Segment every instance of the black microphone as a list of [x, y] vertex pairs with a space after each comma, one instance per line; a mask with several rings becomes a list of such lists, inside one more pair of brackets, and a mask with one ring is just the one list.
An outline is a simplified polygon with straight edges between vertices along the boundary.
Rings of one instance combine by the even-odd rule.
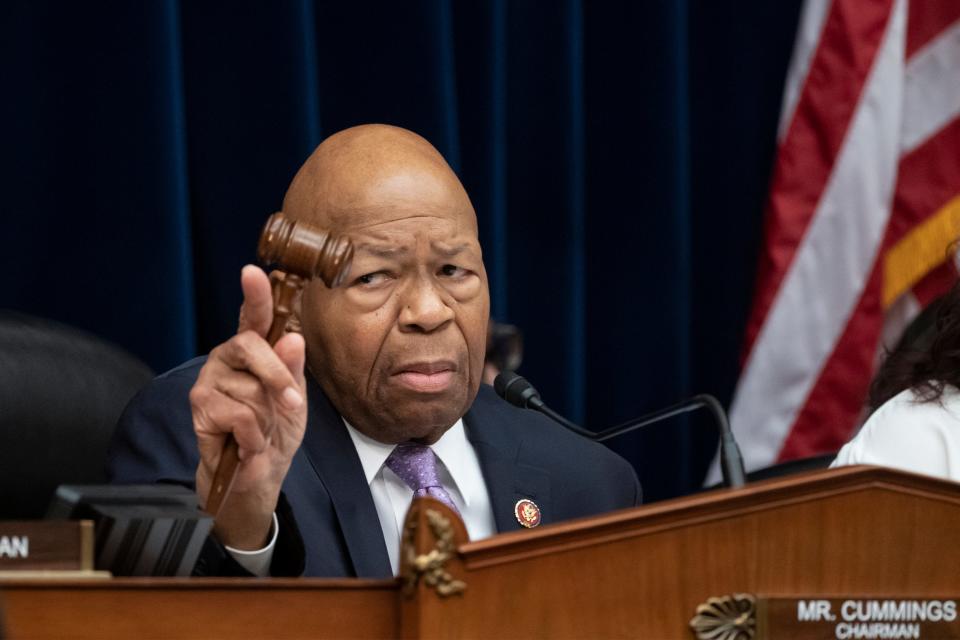
[[595, 441], [603, 441], [672, 417], [703, 408], [708, 409], [716, 421], [720, 434], [720, 465], [725, 485], [732, 488], [744, 486], [746, 476], [741, 453], [732, 433], [725, 412], [717, 399], [708, 394], [701, 394], [641, 417], [596, 433], [584, 429], [571, 422], [545, 405], [534, 387], [525, 379], [514, 372], [504, 371], [499, 374], [494, 382], [494, 388], [498, 395], [515, 406], [538, 410], [571, 431]]
[[527, 408], [536, 410], [543, 413], [569, 430], [582, 436], [593, 439], [596, 434], [577, 425], [551, 409], [543, 402], [538, 392], [529, 381], [512, 371], [504, 371], [497, 375], [494, 381], [494, 389], [497, 394], [511, 404], [520, 408]]

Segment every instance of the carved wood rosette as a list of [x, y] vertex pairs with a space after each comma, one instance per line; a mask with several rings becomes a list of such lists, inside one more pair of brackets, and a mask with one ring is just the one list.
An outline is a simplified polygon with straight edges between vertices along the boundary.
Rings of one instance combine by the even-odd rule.
[[697, 607], [696, 615], [688, 622], [697, 640], [753, 640], [756, 632], [756, 599], [752, 594], [737, 593], [720, 597], [712, 597]]

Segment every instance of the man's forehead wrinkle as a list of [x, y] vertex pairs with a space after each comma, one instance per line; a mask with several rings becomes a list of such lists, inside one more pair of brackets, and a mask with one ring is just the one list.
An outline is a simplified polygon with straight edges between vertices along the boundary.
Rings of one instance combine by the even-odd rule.
[[471, 243], [466, 242], [454, 244], [453, 245], [438, 241], [431, 241], [430, 246], [433, 251], [445, 257], [454, 257], [471, 248]]
[[[399, 214], [392, 218], [361, 222], [353, 225], [344, 225], [341, 230], [343, 232], [361, 232], [371, 234], [375, 234], [381, 239], [388, 241], [394, 236], [390, 231], [377, 233], [376, 229], [383, 226], [405, 221], [422, 221], [426, 223], [433, 221], [453, 224], [459, 233], [462, 228], [460, 216], [434, 215], [425, 214], [420, 215]], [[359, 215], [355, 215], [352, 217], [359, 217]]]
[[400, 244], [385, 244], [377, 243], [362, 242], [354, 244], [356, 251], [369, 253], [379, 257], [388, 258], [396, 257], [408, 254], [411, 250], [408, 246]]
[[[354, 177], [342, 184], [329, 183], [326, 187], [317, 189], [312, 201], [302, 203], [300, 217], [304, 217], [331, 230], [346, 231], [352, 229], [359, 229], [409, 218], [429, 218], [446, 219], [475, 228], [476, 218], [469, 199], [457, 192], [461, 189], [458, 185], [446, 185], [439, 181], [415, 180], [416, 172], [405, 168], [403, 176], [400, 171], [392, 173], [393, 181], [376, 179], [366, 184], [357, 184]], [[293, 205], [293, 199], [287, 198], [287, 205]]]

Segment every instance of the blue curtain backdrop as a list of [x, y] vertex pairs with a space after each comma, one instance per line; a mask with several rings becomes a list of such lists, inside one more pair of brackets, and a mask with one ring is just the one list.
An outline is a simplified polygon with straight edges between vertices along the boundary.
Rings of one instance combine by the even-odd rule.
[[[495, 318], [517, 324], [526, 334], [525, 373], [553, 407], [596, 430], [700, 392], [710, 392], [728, 402], [735, 383], [743, 329], [750, 298], [783, 81], [799, 13], [799, 0], [521, 1], [322, 2], [111, 1], [95, 3], [19, 1], [0, 6], [0, 111], [3, 250], [0, 256], [0, 305], [77, 325], [123, 345], [160, 371], [204, 351], [231, 335], [239, 308], [238, 268], [252, 259], [259, 229], [268, 214], [278, 209], [289, 179], [311, 150], [329, 133], [363, 122], [386, 122], [410, 128], [432, 141], [459, 173], [478, 210]], [[636, 465], [650, 500], [686, 493], [697, 488], [716, 442], [709, 421], [698, 416], [623, 438], [611, 445]]]

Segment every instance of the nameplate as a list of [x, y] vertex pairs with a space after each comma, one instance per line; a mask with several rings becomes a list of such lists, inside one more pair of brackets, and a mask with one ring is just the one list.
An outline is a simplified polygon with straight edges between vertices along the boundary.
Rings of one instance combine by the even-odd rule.
[[933, 597], [887, 596], [864, 595], [819, 597], [758, 597], [743, 592], [710, 598], [699, 606], [689, 624], [694, 636], [700, 640], [730, 640], [749, 637], [764, 640], [788, 639], [793, 640], [866, 640], [915, 639], [960, 640], [960, 596]]
[[0, 572], [21, 571], [93, 571], [94, 530], [92, 521], [87, 520], [71, 521], [6, 521], [0, 520]]
[[789, 638], [798, 640], [827, 638], [867, 640], [882, 639], [928, 639], [947, 640], [960, 639], [960, 621], [957, 597], [892, 597], [857, 596], [837, 598], [759, 598], [757, 608], [758, 638]]

